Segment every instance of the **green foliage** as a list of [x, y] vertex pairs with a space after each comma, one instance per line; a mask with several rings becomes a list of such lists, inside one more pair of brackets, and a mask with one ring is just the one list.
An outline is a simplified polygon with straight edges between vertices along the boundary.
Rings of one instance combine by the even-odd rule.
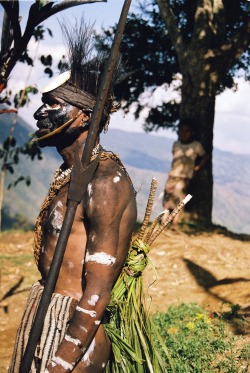
[[34, 30], [33, 35], [36, 41], [43, 40], [44, 40], [45, 32], [49, 32], [48, 33], [52, 38], [53, 36], [52, 31], [48, 28], [46, 28], [42, 25], [38, 25]]
[[33, 66], [33, 61], [32, 59], [28, 54], [27, 48], [23, 53], [19, 60], [19, 62], [26, 63], [30, 66]]
[[239, 312], [241, 308], [239, 304], [229, 304], [230, 310], [222, 313], [222, 317], [226, 320], [230, 320], [234, 318], [239, 318], [240, 316], [239, 317]]
[[167, 355], [164, 345], [158, 337], [157, 330], [154, 326], [145, 306], [142, 278], [142, 273], [148, 263], [147, 254], [151, 248], [139, 239], [137, 239], [132, 242], [126, 262], [123, 271], [118, 278], [112, 290], [111, 299], [107, 309], [110, 316], [110, 322], [105, 325], [105, 329], [110, 339], [112, 348], [112, 353], [113, 357], [106, 368], [106, 373], [112, 372], [113, 373], [155, 373], [165, 373], [165, 365], [164, 358], [161, 357], [157, 347], [157, 341]]
[[[38, 161], [42, 159], [42, 155], [41, 150], [36, 143], [28, 142], [20, 146], [16, 146], [16, 139], [13, 137], [8, 137], [4, 142], [2, 148], [0, 146], [0, 162], [2, 158], [2, 170], [9, 172], [10, 174], [14, 174], [14, 168], [19, 162], [19, 158], [20, 154], [26, 155], [33, 160], [37, 157]], [[14, 182], [9, 184], [7, 188], [9, 189], [14, 186], [15, 186], [22, 181], [24, 181], [28, 187], [31, 182], [30, 177], [23, 175], [19, 177]]]
[[[153, 319], [157, 327], [160, 334], [164, 340], [172, 359], [172, 363], [176, 373], [212, 373], [216, 372], [233, 373], [246, 373], [248, 368], [247, 356], [250, 346], [244, 346], [241, 350], [237, 350], [234, 338], [228, 337], [226, 325], [222, 318], [218, 317], [215, 318], [196, 304], [182, 304], [176, 307], [171, 306], [166, 313], [157, 313]], [[172, 368], [168, 367], [168, 372], [172, 372]]]
[[30, 102], [30, 94], [36, 94], [38, 93], [38, 89], [36, 87], [32, 86], [27, 86], [24, 90], [20, 90], [19, 92], [15, 94], [14, 99], [14, 104], [15, 108], [23, 107], [24, 106]]
[[[2, 158], [2, 170], [6, 171], [12, 174], [14, 173], [14, 168], [19, 162], [19, 154], [25, 154], [33, 160], [37, 157], [38, 161], [42, 159], [40, 147], [38, 147], [36, 143], [27, 142], [21, 146], [16, 146], [16, 140], [11, 134], [3, 143], [2, 148], [0, 145], [0, 161]], [[27, 105], [31, 100], [30, 96], [38, 93], [37, 87], [33, 86], [28, 86], [18, 92], [13, 97], [11, 91], [6, 89], [4, 95], [0, 99], [0, 104], [6, 104], [10, 106], [13, 102], [16, 109]], [[42, 25], [38, 25], [33, 31], [33, 35], [36, 41], [43, 40], [47, 31], [52, 38], [52, 31]], [[40, 62], [46, 67], [44, 71], [51, 78], [53, 74], [51, 67], [53, 63], [53, 59], [51, 55], [46, 56], [41, 56]], [[22, 62], [32, 66], [34, 62], [29, 55], [26, 47], [18, 62]], [[29, 176], [24, 176], [22, 175], [13, 182], [8, 185], [8, 189], [18, 184], [22, 181], [24, 181], [28, 187], [31, 181]], [[44, 6], [48, 1], [40, 1], [40, 7]]]

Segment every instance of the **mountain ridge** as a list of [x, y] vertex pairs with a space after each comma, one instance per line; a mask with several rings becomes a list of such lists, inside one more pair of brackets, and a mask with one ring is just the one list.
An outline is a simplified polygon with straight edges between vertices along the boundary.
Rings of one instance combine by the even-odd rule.
[[[158, 181], [158, 187], [152, 217], [156, 216], [162, 210], [161, 203], [161, 195], [172, 160], [171, 148], [174, 140], [167, 138], [145, 133], [128, 132], [116, 129], [109, 129], [108, 134], [101, 134], [101, 143], [107, 149], [118, 153], [130, 175], [137, 192], [138, 218], [142, 220], [146, 205], [152, 177], [156, 177]], [[248, 167], [250, 160], [250, 155], [244, 155], [227, 152], [214, 148], [213, 160], [214, 170], [214, 195], [213, 222], [226, 227], [237, 233], [245, 233], [250, 232], [250, 215], [248, 209], [250, 202], [250, 171]], [[34, 223], [42, 201], [46, 194], [56, 168], [62, 163], [60, 155], [53, 148], [44, 148], [43, 153], [43, 160], [33, 162], [23, 157], [14, 174], [15, 179], [20, 175], [31, 174], [32, 186], [28, 188], [22, 183], [5, 193], [4, 206], [12, 215], [19, 213], [23, 214], [30, 222]], [[34, 129], [20, 117], [18, 119], [14, 133], [18, 143], [27, 141], [29, 135]], [[10, 120], [2, 118], [7, 115], [1, 115], [0, 135], [2, 140], [7, 138]], [[8, 175], [6, 185], [14, 178]]]

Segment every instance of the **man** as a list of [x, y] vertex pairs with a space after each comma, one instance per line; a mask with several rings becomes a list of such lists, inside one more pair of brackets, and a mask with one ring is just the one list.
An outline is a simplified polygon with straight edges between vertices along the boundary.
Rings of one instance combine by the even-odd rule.
[[[104, 371], [110, 355], [110, 345], [102, 324], [106, 322], [105, 311], [110, 299], [112, 288], [122, 269], [127, 255], [131, 237], [136, 218], [136, 204], [133, 186], [123, 166], [114, 154], [104, 152], [91, 181], [77, 210], [56, 285], [45, 320], [41, 338], [37, 346], [31, 372], [92, 372], [96, 373]], [[42, 206], [35, 228], [35, 256], [42, 279], [32, 287], [24, 315], [17, 336], [17, 340], [9, 372], [18, 372], [21, 358], [24, 352], [31, 326], [48, 274], [65, 213], [68, 193], [68, 184], [76, 150], [82, 156], [88, 132], [89, 125], [98, 87], [101, 64], [97, 57], [88, 61], [85, 45], [89, 50], [89, 31], [80, 40], [75, 38], [71, 45], [71, 73], [66, 72], [44, 90], [42, 98], [43, 104], [34, 114], [39, 129], [36, 134], [40, 147], [54, 146], [62, 157], [64, 163], [56, 174], [47, 197]], [[105, 126], [113, 107], [110, 93], [105, 108], [101, 127]], [[99, 153], [99, 141], [97, 141], [92, 157]], [[81, 61], [81, 67], [77, 61]]]

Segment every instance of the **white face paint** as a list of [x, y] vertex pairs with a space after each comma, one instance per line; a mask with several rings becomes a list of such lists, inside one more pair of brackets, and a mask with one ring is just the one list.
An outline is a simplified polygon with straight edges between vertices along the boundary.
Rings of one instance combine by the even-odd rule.
[[95, 306], [95, 305], [97, 302], [99, 298], [99, 296], [97, 295], [92, 295], [90, 300], [88, 300], [88, 304], [94, 306]]
[[94, 351], [95, 347], [95, 338], [94, 338], [91, 343], [88, 349], [84, 355], [82, 359], [83, 362], [85, 362], [87, 366], [91, 364], [90, 356], [91, 356]]
[[115, 176], [117, 177], [114, 177], [113, 182], [116, 183], [120, 181], [120, 177], [119, 176]]
[[70, 370], [72, 371], [74, 367], [74, 364], [71, 364], [67, 362], [59, 357], [55, 356], [56, 357], [53, 357], [52, 361], [58, 365], [60, 365], [66, 370]]
[[60, 105], [56, 105], [50, 106], [50, 105], [46, 103], [45, 102], [44, 107], [46, 110], [51, 110], [49, 111], [53, 110], [57, 110], [61, 109], [61, 106]]
[[78, 305], [76, 308], [77, 312], [78, 311], [89, 315], [94, 318], [95, 316], [96, 318], [96, 311], [92, 310], [88, 310], [80, 307]]
[[102, 252], [98, 252], [92, 255], [91, 256], [88, 252], [86, 253], [85, 262], [95, 262], [99, 264], [106, 265], [112, 265], [116, 262], [116, 258], [106, 253]]

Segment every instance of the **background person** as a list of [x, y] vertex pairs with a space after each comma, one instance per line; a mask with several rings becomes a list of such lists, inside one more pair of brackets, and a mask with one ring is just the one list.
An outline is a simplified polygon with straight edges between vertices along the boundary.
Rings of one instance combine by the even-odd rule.
[[[174, 142], [172, 150], [173, 157], [172, 164], [165, 186], [163, 200], [163, 207], [166, 212], [162, 218], [162, 223], [165, 222], [169, 214], [187, 194], [188, 187], [194, 175], [194, 173], [199, 171], [205, 164], [208, 158], [202, 145], [199, 141], [194, 140], [195, 134], [193, 122], [189, 118], [185, 118], [180, 120], [178, 128], [178, 140]], [[178, 223], [180, 218], [180, 212], [173, 220], [172, 225], [173, 229], [176, 229]]]

